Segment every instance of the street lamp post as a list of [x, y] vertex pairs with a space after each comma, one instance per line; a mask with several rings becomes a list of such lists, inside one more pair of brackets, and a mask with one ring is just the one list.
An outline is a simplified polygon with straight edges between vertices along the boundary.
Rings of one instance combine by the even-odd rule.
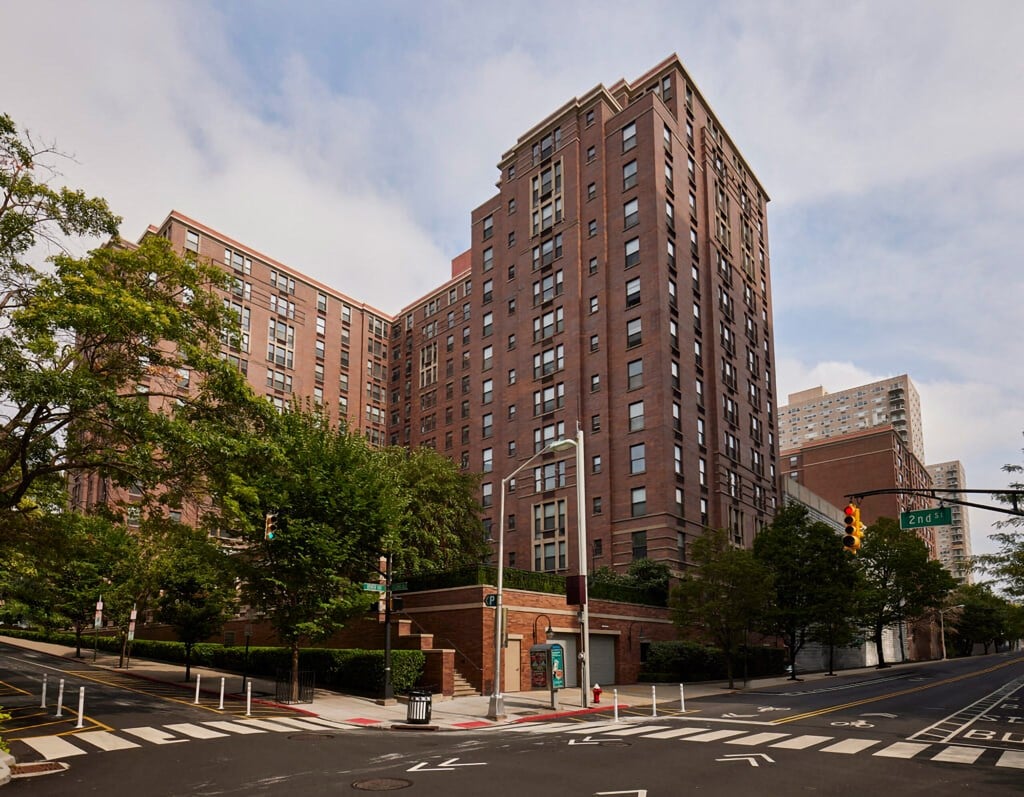
[[951, 606], [939, 609], [941, 646], [942, 654], [942, 660], [947, 660], [946, 642], [944, 628], [944, 613], [948, 610], [965, 608], [963, 604], [958, 604], [960, 605]]
[[495, 605], [493, 669], [492, 693], [490, 697], [487, 718], [494, 720], [505, 718], [504, 701], [501, 686], [501, 656], [502, 642], [501, 626], [503, 602], [504, 525], [505, 527], [505, 494], [507, 484], [523, 470], [540, 456], [561, 446], [566, 441], [556, 440], [547, 444], [522, 463], [500, 482], [497, 579]]

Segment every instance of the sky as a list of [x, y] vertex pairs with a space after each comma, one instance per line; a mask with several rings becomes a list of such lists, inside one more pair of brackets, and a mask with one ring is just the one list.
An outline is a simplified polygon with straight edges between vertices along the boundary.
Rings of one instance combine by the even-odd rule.
[[[675, 52], [767, 190], [779, 405], [792, 392], [819, 385], [833, 391], [908, 372], [922, 395], [926, 462], [963, 461], [969, 488], [1006, 487], [1005, 463], [1024, 464], [1024, 347], [1021, 329], [1024, 275], [1017, 246], [1024, 228], [1024, 4], [1018, 0], [837, 2], [829, 0], [505, 3], [449, 0], [326, 2], [96, 0], [86, 3], [38, 1], [1, 5], [0, 112], [73, 157], [61, 165], [65, 183], [105, 197], [123, 218], [122, 235], [133, 240], [176, 209], [352, 297], [392, 314], [448, 279], [451, 258], [469, 248], [470, 212], [494, 194], [498, 160], [524, 132], [570, 99], [621, 79], [632, 80]], [[970, 510], [974, 552], [995, 550], [987, 535], [999, 514]]]

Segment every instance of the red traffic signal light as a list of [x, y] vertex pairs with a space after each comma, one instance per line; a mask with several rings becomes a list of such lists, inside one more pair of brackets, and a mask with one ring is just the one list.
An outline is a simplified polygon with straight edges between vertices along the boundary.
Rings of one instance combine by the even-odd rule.
[[844, 510], [844, 517], [845, 529], [843, 539], [843, 548], [851, 553], [856, 554], [857, 550], [861, 547], [861, 538], [862, 534], [859, 516], [860, 515], [859, 508], [849, 503]]

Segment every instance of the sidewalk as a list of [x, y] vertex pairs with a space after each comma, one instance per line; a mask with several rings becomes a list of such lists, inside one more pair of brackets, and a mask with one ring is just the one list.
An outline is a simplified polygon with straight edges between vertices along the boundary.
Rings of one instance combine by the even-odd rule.
[[[551, 709], [549, 693], [543, 690], [504, 693], [505, 720], [489, 720], [490, 697], [486, 695], [452, 698], [434, 695], [429, 724], [407, 724], [407, 706], [404, 696], [386, 706], [373, 699], [316, 689], [311, 703], [292, 704], [289, 708], [335, 722], [367, 728], [426, 730], [455, 730], [476, 729], [611, 709], [616, 691], [620, 709], [648, 707], [654, 702], [670, 704], [680, 702], [679, 684], [631, 684], [622, 686], [602, 685], [601, 703], [582, 709], [580, 688], [561, 689], [558, 693], [558, 710]], [[100, 652], [94, 665], [142, 679], [181, 686], [183, 696], [195, 691], [196, 677], [200, 677], [200, 690], [205, 696], [219, 695], [221, 678], [225, 684], [225, 694], [243, 697], [241, 675], [199, 667], [192, 667], [192, 681], [184, 682], [184, 666], [145, 659], [131, 659], [128, 669], [119, 668], [117, 655]], [[0, 636], [0, 642], [65, 659], [74, 659], [74, 649], [66, 646]], [[741, 689], [728, 690], [727, 682], [702, 682], [685, 685], [685, 699], [689, 701], [711, 696], [721, 696]], [[253, 702], [274, 703], [275, 682], [264, 678], [250, 678]], [[783, 677], [750, 680], [749, 689], [769, 688], [793, 682]], [[826, 678], [822, 672], [799, 675], [804, 683]], [[874, 666], [855, 670], [846, 670], [841, 674], [876, 673]], [[83, 649], [83, 663], [93, 664], [93, 651]], [[906, 662], [905, 665], [920, 666], [928, 662]], [[743, 686], [742, 679], [736, 679], [737, 688]]]

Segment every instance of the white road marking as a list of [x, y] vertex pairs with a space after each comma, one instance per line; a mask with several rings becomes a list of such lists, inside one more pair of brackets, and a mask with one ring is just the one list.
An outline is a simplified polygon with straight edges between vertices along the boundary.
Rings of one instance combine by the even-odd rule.
[[213, 729], [190, 723], [168, 724], [163, 727], [178, 734], [197, 739], [203, 739], [218, 738], [226, 736], [227, 734]]
[[88, 752], [71, 744], [60, 737], [51, 735], [38, 737], [26, 738], [21, 740], [39, 753], [47, 760], [51, 760], [84, 754]]
[[745, 730], [724, 730], [714, 731], [694, 736], [684, 737], [682, 741], [703, 742], [715, 741], [746, 733]]
[[87, 742], [104, 751], [109, 751], [134, 748], [141, 746], [136, 743], [118, 736], [106, 731], [91, 731], [75, 735], [76, 739]]
[[931, 758], [932, 761], [973, 764], [982, 754], [985, 748], [981, 748], [958, 746], [950, 746]]
[[906, 742], [897, 742], [872, 754], [875, 756], [881, 757], [902, 758], [911, 758], [920, 752], [928, 748], [929, 744]]
[[296, 730], [292, 727], [269, 720], [257, 719], [238, 720], [240, 724], [261, 729], [266, 731], [283, 732], [290, 732]]
[[751, 746], [762, 744], [784, 738], [789, 735], [788, 733], [766, 732], [752, 735], [738, 739], [733, 739], [726, 742], [726, 744]]
[[771, 747], [786, 749], [805, 749], [824, 742], [830, 741], [835, 737], [829, 736], [807, 735], [802, 735], [778, 743], [772, 744]]
[[221, 730], [237, 734], [257, 734], [266, 732], [266, 730], [241, 724], [240, 722], [220, 721], [210, 721], [202, 724]]
[[841, 754], [855, 754], [880, 743], [880, 740], [852, 738], [837, 742], [822, 749], [821, 752], [827, 752]]
[[710, 730], [705, 727], [687, 727], [657, 732], [646, 735], [642, 738], [657, 739], [671, 739], [697, 733], [703, 733]]
[[170, 744], [188, 742], [188, 739], [175, 738], [169, 734], [157, 728], [151, 727], [124, 728], [122, 732], [127, 733], [157, 745]]
[[1024, 769], [1024, 753], [1016, 751], [1005, 751], [996, 763], [997, 767], [1007, 767]]
[[605, 731], [603, 735], [614, 736], [628, 736], [642, 734], [648, 732], [655, 732], [669, 728], [672, 726], [656, 725], [643, 725], [639, 726], [630, 727], [618, 730]]

